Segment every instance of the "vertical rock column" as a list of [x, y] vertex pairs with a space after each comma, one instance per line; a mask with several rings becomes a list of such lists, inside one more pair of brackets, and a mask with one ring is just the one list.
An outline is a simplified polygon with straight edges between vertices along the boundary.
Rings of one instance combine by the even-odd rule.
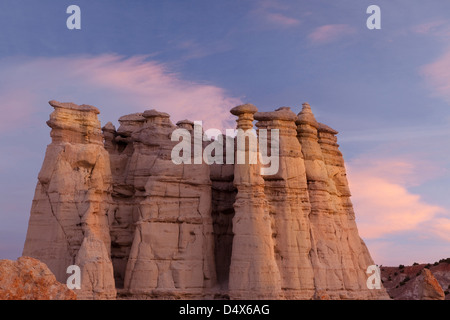
[[130, 295], [160, 298], [168, 297], [177, 298], [203, 298], [209, 296], [211, 287], [215, 284], [214, 247], [211, 212], [211, 187], [209, 166], [205, 164], [176, 164], [172, 162], [171, 151], [177, 143], [170, 140], [172, 132], [178, 128], [170, 122], [169, 115], [155, 110], [149, 110], [142, 113], [145, 120], [143, 127], [132, 135], [135, 145], [133, 160], [136, 165], [134, 173], [135, 198], [141, 200], [138, 206], [138, 216], [135, 234], [125, 275], [125, 289]]
[[59, 281], [65, 283], [68, 276], [66, 272], [68, 266], [75, 264], [81, 268], [81, 290], [76, 293], [80, 299], [104, 299], [115, 298], [116, 293], [115, 289], [112, 264], [110, 258], [110, 241], [108, 215], [111, 204], [111, 173], [108, 153], [104, 148], [100, 125], [97, 118], [98, 110], [91, 106], [51, 101], [50, 105], [55, 109], [47, 123], [51, 128], [52, 143], [47, 147], [46, 155], [39, 176], [32, 207], [23, 255], [39, 259], [48, 265]]
[[317, 293], [319, 294], [323, 291], [327, 291], [330, 296], [334, 294], [338, 295], [344, 288], [341, 258], [341, 244], [337, 239], [333, 216], [332, 215], [334, 211], [332, 205], [331, 196], [328, 191], [328, 175], [327, 168], [324, 161], [321, 148], [318, 141], [318, 129], [319, 125], [314, 116], [309, 105], [304, 102], [302, 111], [299, 113], [297, 122], [298, 128], [298, 138], [301, 144], [305, 164], [309, 195], [311, 206], [311, 212], [310, 216], [312, 245], [311, 258], [315, 273], [314, 281]]
[[[264, 179], [260, 176], [260, 164], [237, 164], [235, 160], [234, 173], [234, 184], [238, 191], [234, 206], [235, 214], [233, 218], [233, 230], [234, 234], [229, 279], [229, 293], [231, 298], [252, 299], [275, 299], [280, 297], [281, 289], [280, 275], [274, 253], [274, 245], [272, 237], [271, 220], [269, 214], [267, 201], [264, 194]], [[257, 112], [257, 108], [250, 104], [235, 107], [231, 110], [232, 114], [238, 116], [237, 123], [237, 128], [245, 131], [252, 129], [253, 114]], [[245, 142], [245, 152], [248, 153], [249, 147]]]
[[367, 288], [366, 281], [368, 276], [366, 273], [367, 267], [374, 264], [369, 252], [364, 242], [359, 236], [355, 220], [355, 215], [350, 198], [351, 194], [348, 184], [343, 156], [339, 149], [337, 142], [337, 131], [323, 124], [319, 123], [318, 132], [319, 142], [328, 174], [328, 191], [331, 196], [331, 205], [333, 209], [333, 216], [337, 239], [341, 245], [341, 258], [344, 287], [346, 291], [346, 295], [350, 298], [368, 299], [373, 298], [389, 298], [384, 288], [373, 290]]
[[297, 116], [287, 106], [272, 112], [259, 112], [255, 114], [256, 125], [260, 130], [265, 128], [268, 132], [269, 151], [270, 149], [270, 134], [274, 129], [279, 131], [279, 169], [276, 174], [264, 176], [266, 197], [269, 203], [269, 208], [273, 223], [273, 231], [276, 259], [280, 270], [283, 293], [286, 299], [311, 299], [314, 294], [314, 274], [309, 255], [311, 247], [309, 216], [311, 208], [309, 201], [306, 175], [301, 146], [296, 136], [297, 132], [297, 127], [295, 123]]

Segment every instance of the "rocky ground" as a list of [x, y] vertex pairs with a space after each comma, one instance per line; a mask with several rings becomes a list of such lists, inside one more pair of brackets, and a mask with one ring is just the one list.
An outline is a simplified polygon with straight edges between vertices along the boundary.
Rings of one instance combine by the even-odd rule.
[[[405, 266], [401, 265], [396, 267], [381, 266], [381, 274], [383, 284], [391, 298], [398, 300], [420, 300], [426, 298], [430, 298], [430, 296], [424, 297], [424, 290], [426, 295], [430, 295], [438, 298], [442, 289], [442, 294], [445, 295], [445, 300], [450, 300], [450, 258], [446, 258], [432, 264], [419, 264], [415, 263], [411, 266]], [[425, 269], [429, 269], [429, 274]], [[433, 282], [433, 277], [436, 281]]]
[[[76, 299], [75, 293], [67, 288], [64, 284], [58, 282], [46, 265], [38, 260], [26, 257], [21, 257], [16, 261], [4, 260], [0, 260], [0, 300], [71, 300]], [[415, 264], [411, 266], [405, 266], [389, 267], [381, 266], [381, 273], [383, 284], [391, 298], [395, 300], [450, 300], [450, 258], [446, 258], [432, 264]]]
[[0, 300], [76, 300], [76, 295], [73, 291], [68, 289], [66, 285], [58, 282], [53, 274], [45, 264], [36, 259], [25, 257], [21, 257], [17, 261], [5, 260], [0, 260]]

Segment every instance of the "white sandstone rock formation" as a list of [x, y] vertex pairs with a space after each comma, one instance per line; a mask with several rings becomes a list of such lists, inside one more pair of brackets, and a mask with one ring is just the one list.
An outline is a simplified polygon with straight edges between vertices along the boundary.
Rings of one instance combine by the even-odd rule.
[[[67, 279], [66, 268], [75, 263], [82, 269], [82, 288], [77, 294], [80, 299], [111, 299], [117, 297], [143, 299], [208, 299], [212, 298], [273, 299], [389, 299], [384, 288], [369, 290], [366, 285], [368, 266], [374, 264], [357, 230], [343, 158], [337, 144], [336, 131], [316, 121], [309, 105], [305, 104], [297, 117], [287, 106], [272, 112], [258, 112], [255, 106], [248, 104], [232, 108], [231, 113], [237, 116], [237, 129], [251, 130], [255, 119], [258, 134], [262, 129], [279, 130], [279, 171], [272, 175], [261, 175], [262, 163], [228, 164], [175, 164], [171, 158], [171, 151], [178, 142], [171, 141], [172, 132], [179, 127], [189, 132], [194, 146], [194, 123], [188, 120], [179, 121], [175, 127], [166, 113], [150, 110], [120, 117], [118, 130], [110, 122], [104, 126], [102, 135], [96, 107], [51, 101], [55, 110], [50, 117], [52, 143], [48, 147], [36, 189], [23, 254], [42, 260], [62, 283]], [[235, 158], [239, 148], [249, 151], [248, 144], [235, 147]], [[231, 137], [225, 137], [227, 143], [237, 141]], [[210, 142], [203, 140], [203, 149]]]
[[[68, 266], [78, 263], [81, 268], [88, 262], [83, 259], [97, 257], [102, 264], [111, 264], [109, 257], [111, 243], [109, 223], [109, 217], [112, 201], [110, 194], [112, 181], [109, 156], [103, 145], [100, 123], [97, 118], [98, 110], [94, 107], [85, 105], [79, 106], [74, 104], [51, 101], [51, 106], [55, 109], [47, 123], [51, 128], [52, 143], [48, 146], [42, 168], [40, 172], [33, 202], [23, 255], [42, 260], [55, 275], [58, 281], [65, 283], [69, 275], [66, 273]], [[100, 282], [94, 288], [103, 292], [102, 297], [113, 298], [116, 294], [113, 273], [108, 271], [102, 274], [93, 272], [89, 282]], [[88, 254], [83, 248], [88, 236], [92, 241], [101, 242], [103, 246], [90, 246]], [[112, 266], [101, 270], [112, 270]], [[82, 273], [87, 271], [82, 269]]]

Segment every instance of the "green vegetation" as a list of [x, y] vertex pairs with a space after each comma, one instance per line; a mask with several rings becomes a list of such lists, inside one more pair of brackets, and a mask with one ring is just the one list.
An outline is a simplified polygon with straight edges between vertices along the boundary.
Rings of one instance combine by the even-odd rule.
[[407, 276], [400, 282], [400, 286], [402, 286], [406, 284], [410, 279], [410, 278], [411, 277]]

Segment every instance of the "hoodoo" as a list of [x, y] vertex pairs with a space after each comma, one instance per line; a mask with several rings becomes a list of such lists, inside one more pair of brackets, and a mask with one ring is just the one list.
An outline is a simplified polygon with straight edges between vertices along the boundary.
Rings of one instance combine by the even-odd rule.
[[[256, 120], [256, 135], [277, 130], [278, 145], [272, 149], [278, 152], [278, 172], [267, 175], [261, 175], [261, 157], [254, 163], [197, 164], [172, 161], [171, 154], [178, 141], [172, 141], [171, 136], [176, 129], [186, 129], [194, 147], [194, 123], [186, 119], [174, 125], [167, 113], [151, 110], [120, 117], [118, 130], [110, 122], [101, 128], [96, 107], [51, 101], [54, 110], [47, 123], [51, 129], [52, 142], [48, 146], [34, 196], [23, 255], [38, 259], [47, 264], [58, 280], [65, 283], [69, 265], [80, 266], [82, 289], [75, 292], [80, 299], [111, 299], [118, 298], [151, 299], [324, 299], [388, 299], [385, 289], [367, 289], [367, 267], [374, 264], [367, 248], [358, 233], [347, 180], [344, 160], [337, 143], [336, 131], [316, 120], [308, 103], [297, 116], [288, 106], [272, 112], [259, 112], [255, 106], [248, 104], [232, 108], [231, 113], [237, 117], [237, 129], [250, 130]], [[249, 143], [236, 146], [249, 152]], [[233, 137], [225, 136], [222, 141], [233, 142]], [[208, 142], [202, 142], [201, 149], [208, 147]]]

